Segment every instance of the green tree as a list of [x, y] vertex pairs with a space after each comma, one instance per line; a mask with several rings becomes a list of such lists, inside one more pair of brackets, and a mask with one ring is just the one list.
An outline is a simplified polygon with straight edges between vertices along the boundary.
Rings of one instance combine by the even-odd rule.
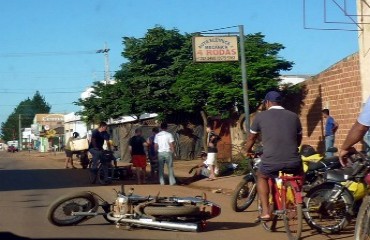
[[[117, 81], [115, 85], [94, 84], [94, 97], [85, 100], [79, 99], [77, 104], [84, 107], [82, 113], [88, 121], [105, 120], [111, 117], [116, 117], [124, 115], [133, 115], [138, 116], [143, 113], [154, 112], [161, 114], [164, 119], [181, 113], [192, 114], [202, 114], [202, 116], [216, 116], [229, 117], [231, 113], [243, 114], [244, 110], [243, 105], [243, 93], [240, 63], [192, 63], [192, 35], [188, 34], [181, 35], [177, 29], [167, 30], [159, 26], [148, 30], [144, 38], [123, 37], [124, 49], [122, 55], [129, 61], [121, 65], [121, 69], [114, 75]], [[285, 47], [278, 43], [269, 43], [264, 40], [265, 36], [260, 33], [247, 35], [245, 40], [246, 58], [246, 66], [248, 78], [248, 94], [250, 105], [250, 113], [255, 110], [267, 91], [278, 88], [280, 72], [290, 70], [293, 63], [282, 58], [278, 54]]]
[[[237, 112], [239, 114], [244, 112], [243, 101], [243, 93], [241, 71], [239, 63], [192, 63], [186, 67], [179, 77], [176, 83], [173, 87], [173, 90], [180, 98], [178, 109], [188, 112], [203, 112], [205, 116], [220, 116], [226, 118], [230, 117], [230, 114]], [[248, 86], [248, 95], [250, 112], [254, 112], [267, 91], [278, 88], [280, 79], [280, 71], [290, 70], [293, 63], [280, 58], [277, 54], [285, 47], [277, 43], [269, 43], [264, 40], [264, 35], [259, 33], [247, 35], [245, 43], [246, 55]]]
[[26, 127], [30, 127], [33, 122], [34, 116], [37, 114], [45, 113], [49, 113], [51, 108], [49, 104], [45, 100], [43, 96], [37, 90], [32, 99], [28, 98], [20, 102], [14, 110], [9, 116], [6, 121], [1, 124], [1, 138], [6, 141], [18, 139], [19, 125], [19, 119], [21, 119], [21, 128]]

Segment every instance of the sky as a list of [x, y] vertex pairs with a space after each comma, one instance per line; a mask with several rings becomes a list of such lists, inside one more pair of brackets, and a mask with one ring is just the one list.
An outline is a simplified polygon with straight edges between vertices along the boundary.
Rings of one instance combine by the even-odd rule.
[[244, 34], [263, 33], [267, 42], [284, 44], [285, 49], [280, 52], [279, 56], [294, 63], [293, 70], [281, 74], [317, 74], [349, 55], [358, 51], [358, 34], [355, 13], [355, 0], [181, 0], [0, 0], [0, 122], [5, 122], [16, 106], [22, 101], [33, 96], [37, 90], [51, 106], [51, 113], [68, 113], [78, 111], [79, 107], [74, 104], [85, 90], [95, 82], [104, 79], [105, 61], [104, 53], [95, 53], [107, 45], [109, 49], [109, 67], [111, 76], [119, 69], [121, 64], [127, 61], [120, 55], [124, 49], [122, 37], [142, 38], [146, 34], [147, 30], [159, 25], [167, 29], [178, 29], [182, 34], [212, 30], [215, 34], [226, 31], [238, 34], [238, 25], [243, 25]]

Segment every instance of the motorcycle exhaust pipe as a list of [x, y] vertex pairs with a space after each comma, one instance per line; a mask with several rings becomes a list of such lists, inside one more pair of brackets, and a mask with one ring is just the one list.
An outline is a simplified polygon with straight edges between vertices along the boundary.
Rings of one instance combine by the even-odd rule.
[[111, 214], [107, 214], [107, 218], [112, 221], [117, 221], [117, 219], [119, 223], [130, 223], [134, 225], [147, 227], [166, 230], [175, 230], [179, 231], [196, 232], [200, 231], [201, 225], [200, 223], [182, 222], [174, 222], [160, 221], [156, 221], [152, 219], [146, 218], [139, 219], [119, 218], [111, 216]]

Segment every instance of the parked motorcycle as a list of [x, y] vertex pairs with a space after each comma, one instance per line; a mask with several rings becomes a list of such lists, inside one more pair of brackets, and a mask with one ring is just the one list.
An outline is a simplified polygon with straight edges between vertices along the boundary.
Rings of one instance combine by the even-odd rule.
[[[261, 159], [262, 152], [256, 152], [248, 161], [250, 172], [246, 174], [236, 187], [231, 197], [231, 205], [232, 209], [236, 212], [241, 212], [247, 209], [253, 202], [257, 194], [257, 188], [256, 184], [257, 180], [256, 176], [256, 172]], [[330, 169], [336, 169], [341, 167], [339, 160], [337, 156], [326, 158], [315, 152], [311, 152], [310, 154], [305, 156], [303, 155], [301, 156], [303, 163], [305, 174], [305, 182], [303, 188], [304, 191], [308, 191], [308, 190], [324, 181], [323, 177], [325, 172]], [[328, 150], [330, 152], [335, 152], [337, 151], [336, 147]]]
[[309, 226], [321, 232], [330, 233], [336, 233], [340, 231], [349, 224], [352, 218], [357, 214], [359, 205], [364, 197], [370, 190], [370, 185], [365, 181], [366, 177], [370, 172], [370, 161], [367, 156], [361, 153], [357, 153], [351, 156], [353, 164], [352, 167], [327, 171], [324, 177], [325, 178], [325, 182], [314, 187], [306, 194], [304, 202], [307, 209], [304, 212], [305, 219]]
[[[118, 227], [123, 225], [129, 228], [134, 226], [155, 229], [184, 231], [197, 232], [202, 230], [206, 225], [206, 220], [216, 217], [221, 214], [221, 209], [219, 205], [207, 200], [205, 196], [187, 197], [171, 197], [149, 196], [133, 195], [134, 188], [131, 188], [129, 194], [124, 193], [123, 185], [120, 192], [116, 192], [117, 196], [114, 202], [109, 203], [97, 194], [89, 191], [74, 193], [61, 197], [51, 204], [47, 214], [49, 222], [57, 226], [66, 226], [75, 225], [87, 220], [97, 215], [101, 215], [110, 223], [114, 224]], [[103, 211], [98, 211], [100, 205]]]

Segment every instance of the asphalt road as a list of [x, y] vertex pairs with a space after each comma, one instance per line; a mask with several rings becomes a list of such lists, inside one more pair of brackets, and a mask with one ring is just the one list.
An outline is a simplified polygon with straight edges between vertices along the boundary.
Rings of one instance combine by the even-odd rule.
[[[210, 220], [204, 232], [196, 233], [140, 229], [129, 230], [122, 228], [117, 229], [114, 225], [110, 225], [100, 216], [96, 217], [76, 226], [68, 227], [56, 227], [47, 222], [46, 213], [49, 206], [56, 198], [68, 193], [87, 190], [96, 192], [108, 201], [113, 201], [115, 197], [114, 189], [120, 189], [120, 182], [107, 186], [92, 185], [88, 181], [87, 171], [82, 169], [63, 169], [64, 163], [51, 158], [45, 155], [0, 152], [0, 239], [115, 239], [187, 239], [198, 240], [210, 239], [214, 240], [221, 239], [259, 239], [263, 240], [278, 239], [287, 239], [282, 222], [278, 226], [277, 232], [272, 233], [264, 231], [262, 227], [254, 223], [257, 216], [256, 207], [252, 207], [250, 211], [239, 213], [233, 212], [230, 206], [230, 198], [227, 194], [207, 192], [208, 199], [222, 205], [222, 214], [218, 217]], [[126, 189], [134, 186], [136, 194], [149, 195], [174, 196], [191, 196], [200, 195], [202, 191], [193, 187], [183, 186], [135, 185], [129, 182], [124, 182]], [[323, 235], [311, 230], [308, 226], [304, 225], [303, 239], [310, 240], [322, 240], [326, 239], [337, 240], [353, 239], [354, 226], [352, 224], [339, 234], [331, 235]]]

